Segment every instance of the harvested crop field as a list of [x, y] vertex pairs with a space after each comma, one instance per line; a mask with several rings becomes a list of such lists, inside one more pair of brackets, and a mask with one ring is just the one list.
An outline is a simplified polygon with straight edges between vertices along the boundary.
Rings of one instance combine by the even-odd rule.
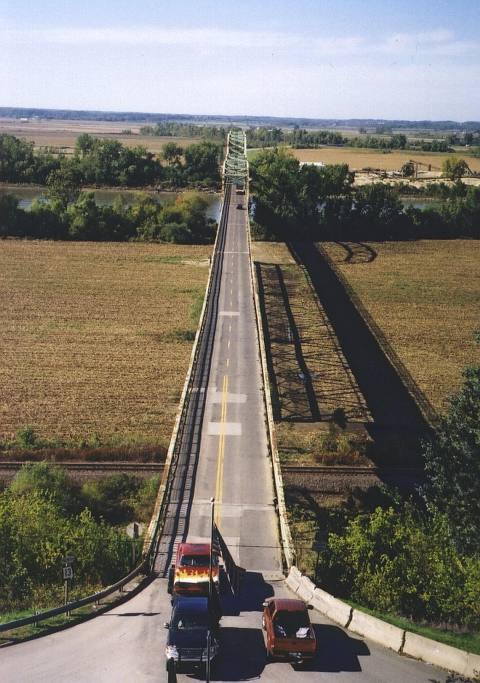
[[[139, 135], [139, 124], [104, 122], [56, 121], [19, 123], [19, 120], [10, 121], [0, 119], [0, 133], [7, 133], [34, 142], [35, 148], [50, 147], [67, 154], [73, 153], [77, 138], [84, 132], [97, 137], [103, 137], [117, 140], [128, 147], [143, 146], [153, 153], [159, 153], [165, 144], [172, 142], [184, 147], [201, 142], [202, 138], [170, 137]], [[133, 134], [124, 134], [123, 130], [131, 130]]]
[[189, 360], [200, 306], [206, 284], [211, 247], [123, 243], [70, 243], [39, 241], [2, 240], [0, 246], [0, 440], [12, 439], [18, 429], [31, 425], [40, 437], [74, 443], [86, 439], [111, 445], [168, 443]]
[[480, 291], [480, 242], [472, 240], [431, 241], [372, 243], [365, 245], [349, 243], [344, 246], [336, 243], [321, 243], [324, 249], [382, 331], [398, 356], [421, 389], [437, 410], [445, 410], [447, 397], [461, 384], [461, 371], [464, 366], [479, 361], [478, 347], [473, 338], [474, 330], [479, 327]]
[[[331, 164], [347, 163], [351, 169], [375, 168], [390, 171], [399, 170], [403, 164], [412, 159], [426, 165], [431, 165], [433, 171], [440, 171], [443, 161], [453, 154], [406, 151], [394, 151], [387, 153], [377, 150], [348, 147], [324, 147], [316, 149], [292, 149], [293, 154], [301, 161], [320, 162]], [[480, 159], [472, 156], [455, 153], [455, 155], [466, 160], [472, 171], [480, 171]], [[425, 165], [419, 170], [426, 170]]]

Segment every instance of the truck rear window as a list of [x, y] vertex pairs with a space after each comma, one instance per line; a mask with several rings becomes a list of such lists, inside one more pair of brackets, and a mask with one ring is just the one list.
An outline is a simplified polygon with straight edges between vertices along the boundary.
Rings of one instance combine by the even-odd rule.
[[[198, 567], [209, 567], [209, 555], [184, 555], [181, 559], [180, 564], [181, 566]], [[218, 566], [218, 559], [216, 555], [213, 555], [212, 562], [213, 566]]]

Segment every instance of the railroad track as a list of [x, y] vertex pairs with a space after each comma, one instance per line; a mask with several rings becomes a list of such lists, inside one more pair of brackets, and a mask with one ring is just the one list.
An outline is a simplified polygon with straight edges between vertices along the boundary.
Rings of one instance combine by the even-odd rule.
[[[161, 473], [165, 467], [163, 462], [118, 462], [51, 462], [56, 465], [68, 471], [91, 471], [100, 473], [105, 472], [133, 472], [156, 472]], [[2, 472], [15, 472], [28, 462], [35, 462], [33, 461], [10, 461], [0, 463], [0, 476]]]
[[362, 476], [371, 474], [376, 476], [389, 475], [399, 475], [422, 476], [423, 472], [421, 468], [396, 468], [392, 467], [386, 468], [382, 467], [354, 466], [300, 466], [284, 465], [281, 470], [287, 474], [310, 474], [341, 475]]

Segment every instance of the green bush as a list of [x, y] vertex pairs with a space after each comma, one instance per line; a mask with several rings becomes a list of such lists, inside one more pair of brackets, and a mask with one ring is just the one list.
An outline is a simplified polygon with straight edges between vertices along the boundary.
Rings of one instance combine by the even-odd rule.
[[320, 569], [322, 584], [333, 593], [353, 600], [370, 608], [403, 615], [414, 620], [425, 620], [431, 623], [444, 623], [472, 628], [480, 628], [480, 555], [466, 557], [457, 552], [445, 515], [423, 517], [410, 503], [397, 510], [377, 508], [372, 514], [360, 515], [350, 521], [343, 535], [330, 534]]

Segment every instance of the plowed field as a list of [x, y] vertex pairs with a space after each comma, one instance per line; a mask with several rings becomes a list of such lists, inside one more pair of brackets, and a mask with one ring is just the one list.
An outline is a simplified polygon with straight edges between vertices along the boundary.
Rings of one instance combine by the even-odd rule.
[[80, 243], [5, 240], [0, 242], [0, 439], [11, 439], [18, 429], [31, 425], [42, 438], [78, 441], [97, 435], [102, 443], [114, 445], [133, 443], [168, 444], [189, 360], [199, 307], [207, 279], [210, 247], [144, 244]]
[[362, 302], [416, 382], [433, 405], [441, 411], [446, 407], [446, 398], [460, 385], [462, 367], [479, 361], [478, 347], [474, 341], [474, 330], [479, 328], [480, 292], [480, 242], [474, 240], [424, 241], [373, 243], [365, 245], [349, 243], [344, 246], [334, 243], [321, 243]]

